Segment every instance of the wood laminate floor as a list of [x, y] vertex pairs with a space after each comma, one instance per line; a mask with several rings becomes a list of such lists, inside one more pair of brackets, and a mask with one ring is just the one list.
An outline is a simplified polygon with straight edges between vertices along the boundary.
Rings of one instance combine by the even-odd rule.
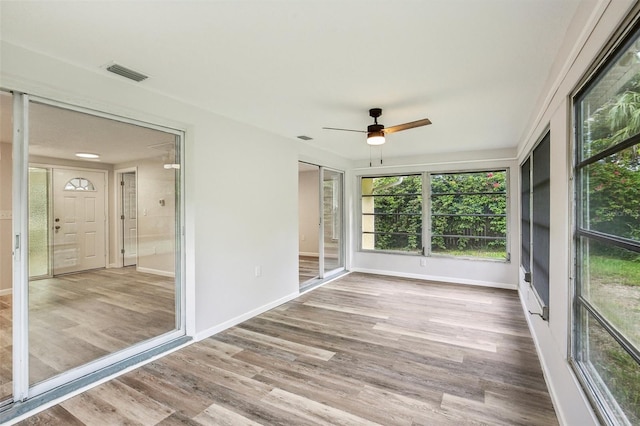
[[[32, 384], [52, 377], [60, 373], [175, 329], [175, 287], [173, 278], [138, 272], [134, 267], [96, 270], [31, 281], [29, 285], [29, 330], [30, 364], [29, 379]], [[0, 297], [0, 358], [2, 362], [0, 369], [0, 400], [11, 394], [12, 380], [11, 360], [12, 340], [11, 294]]]
[[556, 425], [557, 421], [528, 329], [515, 291], [435, 283], [354, 273], [326, 285], [230, 329], [191, 345], [70, 399], [24, 421], [22, 425], [114, 425], [119, 424], [168, 425], [315, 425], [319, 424], [366, 425]]

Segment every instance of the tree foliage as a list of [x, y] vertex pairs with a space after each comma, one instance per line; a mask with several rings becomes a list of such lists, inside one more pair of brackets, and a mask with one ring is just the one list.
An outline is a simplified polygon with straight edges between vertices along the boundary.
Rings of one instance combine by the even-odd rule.
[[375, 245], [376, 249], [385, 250], [422, 251], [422, 179], [420, 175], [396, 176], [374, 178], [373, 187], [376, 236]]
[[[582, 172], [584, 212], [588, 216], [583, 218], [585, 225], [594, 230], [640, 241], [640, 165], [639, 144], [635, 144], [620, 150], [584, 168]], [[619, 144], [640, 133], [640, 74], [636, 76], [621, 88], [616, 95], [599, 107], [583, 124], [582, 156], [584, 160]]]
[[434, 251], [487, 250], [506, 252], [506, 171], [494, 171], [492, 172], [483, 172], [431, 175], [432, 248]]
[[[506, 253], [506, 171], [484, 172], [432, 175], [431, 181], [432, 205], [431, 228], [434, 236], [431, 243], [434, 250], [441, 251], [454, 251], [489, 250]], [[375, 223], [375, 248], [382, 250], [422, 251], [422, 233], [423, 202], [422, 195], [422, 177], [418, 175], [368, 178], [373, 179], [371, 196], [374, 201]], [[478, 237], [496, 237], [495, 239], [473, 238]]]

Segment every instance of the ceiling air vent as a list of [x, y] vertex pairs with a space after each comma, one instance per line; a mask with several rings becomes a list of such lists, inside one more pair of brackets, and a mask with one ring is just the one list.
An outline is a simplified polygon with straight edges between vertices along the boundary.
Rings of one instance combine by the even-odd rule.
[[113, 64], [105, 68], [111, 72], [132, 80], [139, 82], [144, 80], [149, 77], [145, 75], [132, 70], [118, 64]]

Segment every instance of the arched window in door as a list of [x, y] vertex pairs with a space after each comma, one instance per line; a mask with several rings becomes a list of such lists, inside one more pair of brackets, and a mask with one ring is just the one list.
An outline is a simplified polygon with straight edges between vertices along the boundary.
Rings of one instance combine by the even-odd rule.
[[64, 190], [73, 191], [95, 191], [95, 187], [93, 183], [89, 180], [85, 178], [81, 177], [77, 177], [69, 180], [64, 186]]

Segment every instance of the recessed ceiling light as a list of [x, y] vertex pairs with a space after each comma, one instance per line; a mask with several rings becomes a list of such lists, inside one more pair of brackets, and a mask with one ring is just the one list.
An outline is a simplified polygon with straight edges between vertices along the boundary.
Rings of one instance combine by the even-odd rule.
[[100, 158], [100, 155], [92, 153], [88, 153], [78, 152], [80, 153], [75, 153], [75, 156], [81, 158], [91, 159], [95, 159]]

